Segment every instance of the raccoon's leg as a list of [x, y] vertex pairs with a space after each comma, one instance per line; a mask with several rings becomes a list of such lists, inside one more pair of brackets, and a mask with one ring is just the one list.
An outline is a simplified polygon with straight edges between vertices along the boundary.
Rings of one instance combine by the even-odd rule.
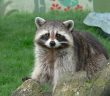
[[31, 77], [27, 77], [27, 76], [22, 78], [23, 83], [24, 82], [29, 79], [33, 79], [39, 82], [39, 78], [41, 73], [40, 67], [38, 66], [36, 67], [35, 67], [32, 73]]
[[32, 79], [36, 80], [36, 81], [40, 82], [40, 76], [42, 73], [42, 69], [40, 64], [35, 64], [35, 66], [32, 73], [31, 78]]
[[52, 70], [47, 66], [49, 65], [43, 64], [40, 65], [40, 64], [36, 66], [35, 66], [34, 70], [33, 70], [31, 78], [41, 83], [48, 82], [48, 81], [52, 82], [52, 72], [53, 74]]

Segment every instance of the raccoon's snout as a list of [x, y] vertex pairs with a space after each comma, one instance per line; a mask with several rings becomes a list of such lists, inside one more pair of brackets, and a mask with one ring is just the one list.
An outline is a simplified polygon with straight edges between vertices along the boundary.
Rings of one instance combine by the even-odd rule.
[[51, 47], [54, 47], [56, 45], [55, 42], [56, 41], [51, 41], [50, 44]]

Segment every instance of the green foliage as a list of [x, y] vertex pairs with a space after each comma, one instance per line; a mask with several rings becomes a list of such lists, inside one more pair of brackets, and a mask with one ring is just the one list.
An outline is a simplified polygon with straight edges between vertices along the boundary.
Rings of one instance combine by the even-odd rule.
[[4, 0], [0, 0], [0, 16], [4, 15], [8, 15], [10, 14], [18, 11], [19, 10], [15, 9], [9, 11], [5, 14], [6, 10], [6, 9], [12, 2], [13, 1], [9, 1], [5, 2]]
[[[53, 20], [62, 20], [73, 19], [75, 22], [75, 29], [77, 30], [91, 32], [95, 37], [99, 39], [108, 50], [109, 54], [110, 52], [110, 41], [104, 38], [99, 34], [97, 33], [101, 31], [99, 28], [93, 27], [89, 27], [85, 25], [82, 23], [84, 19], [88, 12], [71, 12], [73, 11], [65, 12], [59, 12], [55, 11], [44, 14], [30, 14], [20, 13], [14, 14], [0, 18], [0, 96], [10, 96], [11, 93], [22, 83], [21, 79], [23, 78], [21, 77], [29, 76], [32, 70], [34, 61], [33, 50], [34, 49], [33, 40], [35, 33], [36, 27], [35, 29], [34, 19], [36, 16], [40, 16], [46, 19]], [[47, 90], [45, 86], [44, 89], [46, 89]]]

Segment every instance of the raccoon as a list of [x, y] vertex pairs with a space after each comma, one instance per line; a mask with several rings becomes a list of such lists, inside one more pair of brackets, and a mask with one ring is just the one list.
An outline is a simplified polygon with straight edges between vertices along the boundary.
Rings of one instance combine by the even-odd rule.
[[60, 77], [66, 72], [70, 72], [74, 74], [76, 72], [83, 70], [87, 72], [87, 77], [90, 78], [98, 71], [104, 66], [104, 62], [109, 58], [108, 55], [102, 45], [89, 33], [84, 32], [80, 32], [74, 31], [74, 22], [73, 20], [61, 21], [48, 21], [40, 17], [36, 17], [35, 20], [35, 22], [37, 29], [34, 41], [35, 49], [35, 65], [32, 73], [31, 78], [41, 83], [46, 82], [51, 82], [55, 88]]

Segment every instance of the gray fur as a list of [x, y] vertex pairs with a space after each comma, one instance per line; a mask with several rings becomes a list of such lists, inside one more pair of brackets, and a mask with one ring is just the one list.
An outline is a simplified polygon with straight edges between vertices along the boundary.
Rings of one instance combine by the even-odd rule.
[[[87, 33], [82, 33], [71, 30], [71, 32], [64, 24], [64, 23], [57, 21], [46, 21], [42, 26], [38, 28], [36, 33], [35, 40], [35, 63], [34, 70], [33, 70], [31, 78], [36, 80], [42, 83], [43, 82], [47, 82], [49, 81], [54, 84], [54, 89], [59, 79], [65, 72], [69, 72], [73, 73], [81, 70], [85, 70], [87, 72], [87, 76], [89, 77], [93, 76], [95, 72], [99, 71], [103, 66], [103, 62], [105, 62], [108, 58], [106, 51], [104, 49], [100, 43], [96, 40], [94, 40], [94, 37], [93, 37]], [[40, 44], [39, 39], [41, 35], [45, 33], [41, 31], [43, 30], [51, 31], [53, 31], [51, 32], [58, 31], [58, 32], [62, 31], [65, 37], [68, 41], [68, 46], [63, 48], [49, 48], [42, 45], [44, 44]]]

